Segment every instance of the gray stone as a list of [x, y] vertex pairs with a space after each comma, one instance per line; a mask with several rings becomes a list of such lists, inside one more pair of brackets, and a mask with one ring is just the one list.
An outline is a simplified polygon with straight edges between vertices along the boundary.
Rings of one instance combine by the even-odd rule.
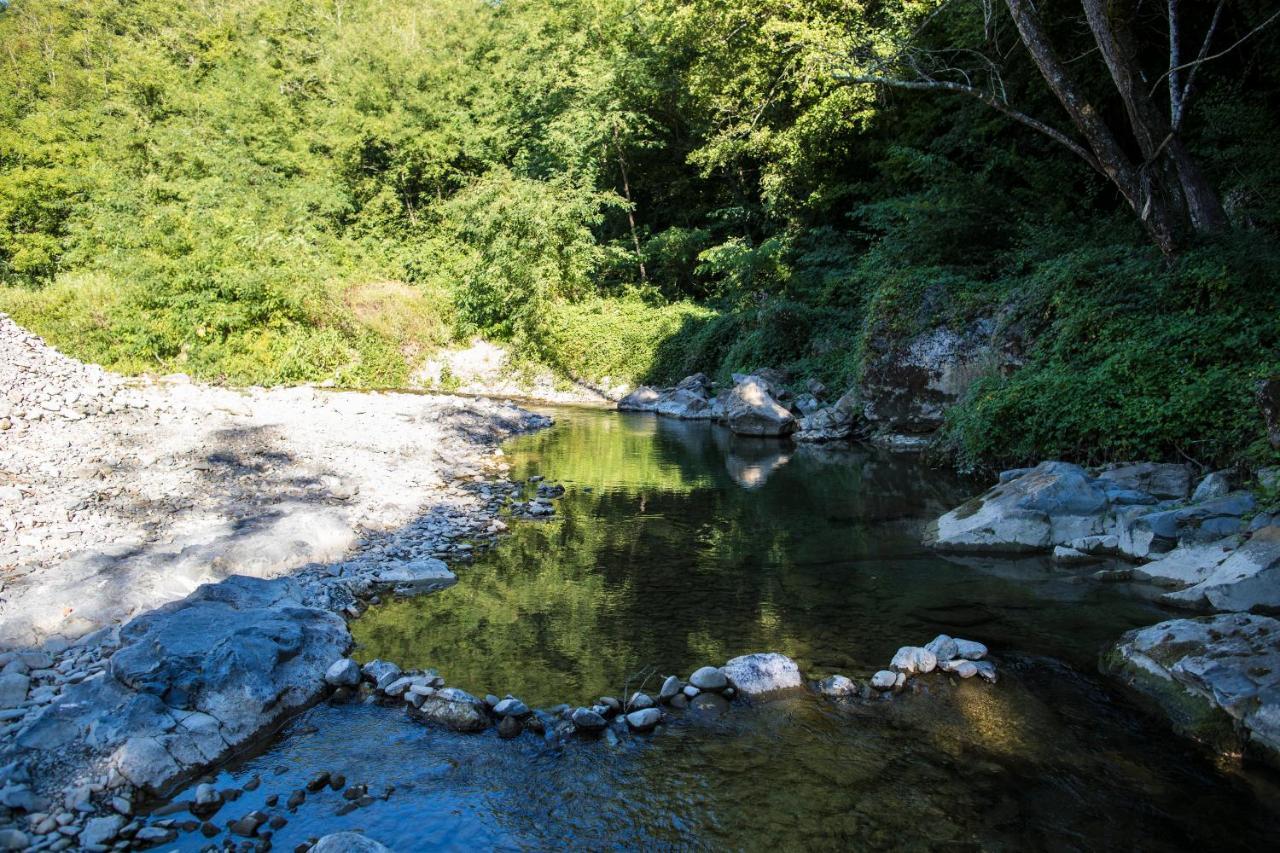
[[361, 668], [357, 662], [349, 658], [343, 658], [333, 663], [325, 673], [325, 681], [332, 686], [356, 686], [361, 680]]
[[923, 647], [933, 653], [938, 662], [949, 661], [959, 656], [959, 648], [955, 640], [948, 635], [940, 634]]
[[207, 783], [202, 783], [197, 786], [195, 793], [194, 800], [197, 805], [210, 805], [221, 802], [222, 797], [218, 790], [211, 784]]
[[819, 691], [824, 695], [830, 697], [843, 697], [857, 694], [857, 684], [844, 675], [837, 674], [824, 679], [818, 683]]
[[1196, 503], [1227, 495], [1231, 490], [1230, 476], [1228, 471], [1215, 471], [1205, 476], [1196, 487], [1192, 495], [1192, 502]]
[[749, 376], [737, 384], [726, 400], [726, 423], [734, 433], [742, 435], [769, 436], [779, 436], [788, 435], [796, 429], [796, 420], [790, 411], [776, 401], [770, 393], [768, 383], [757, 376]]
[[894, 656], [890, 665], [892, 669], [909, 675], [930, 673], [937, 665], [937, 658], [935, 654], [927, 649], [920, 647], [901, 647]]
[[1011, 362], [992, 342], [994, 323], [990, 318], [980, 318], [961, 331], [945, 327], [932, 328], [904, 341], [887, 337], [870, 340], [860, 387], [866, 419], [882, 431], [890, 433], [927, 434], [941, 427], [946, 409], [962, 396], [973, 382], [1002, 364]]
[[641, 386], [622, 398], [617, 404], [618, 410], [629, 411], [656, 411], [657, 405], [661, 397], [661, 392], [651, 387]]
[[995, 666], [992, 662], [985, 660], [980, 660], [973, 662], [979, 676], [984, 680], [993, 684], [997, 682], [997, 674]]
[[705, 690], [721, 690], [728, 686], [728, 681], [724, 672], [717, 667], [705, 666], [690, 674], [689, 684], [700, 691]]
[[590, 733], [597, 733], [602, 731], [608, 726], [608, 721], [599, 713], [588, 708], [579, 707], [572, 712], [571, 721], [577, 730]]
[[393, 586], [396, 592], [405, 595], [424, 594], [441, 590], [453, 585], [458, 579], [441, 560], [433, 558], [422, 558], [399, 563], [380, 569], [376, 577], [377, 583]]
[[379, 689], [384, 689], [401, 677], [402, 672], [399, 666], [394, 663], [376, 659], [362, 666], [362, 673], [365, 679], [371, 682]]
[[342, 832], [324, 836], [314, 845], [310, 849], [310, 853], [391, 853], [390, 849], [376, 841], [356, 832]]
[[16, 708], [24, 703], [27, 698], [30, 680], [27, 675], [16, 672], [12, 672], [0, 675], [0, 709]]
[[487, 728], [490, 721], [483, 701], [457, 688], [444, 688], [431, 695], [422, 697], [422, 703], [416, 707], [408, 706], [408, 712], [411, 717], [420, 721], [433, 723], [457, 732], [479, 732]]
[[683, 685], [679, 678], [674, 675], [670, 675], [664, 681], [659, 692], [659, 700], [665, 702], [669, 700], [680, 693]]
[[527, 705], [517, 698], [509, 697], [498, 702], [494, 707], [494, 713], [501, 717], [525, 717], [531, 712]]
[[896, 686], [899, 674], [889, 670], [880, 670], [873, 675], [870, 682], [871, 686], [876, 689], [882, 691], [890, 690]]
[[963, 659], [943, 661], [938, 664], [938, 669], [943, 672], [958, 674], [962, 678], [970, 678], [978, 674], [979, 670], [975, 662]]
[[1280, 526], [1269, 526], [1256, 531], [1249, 540], [1228, 555], [1200, 580], [1189, 588], [1163, 596], [1163, 600], [1177, 606], [1200, 608], [1211, 608], [1222, 611], [1280, 610]]
[[685, 697], [690, 699], [697, 696], [701, 692], [699, 688], [690, 684], [684, 686], [681, 692]]
[[799, 442], [826, 442], [843, 440], [851, 437], [863, 428], [860, 401], [855, 391], [850, 391], [832, 405], [805, 413], [798, 423], [793, 438]]
[[654, 409], [658, 414], [679, 419], [711, 419], [714, 415], [712, 404], [703, 391], [690, 388], [677, 388], [662, 394]]
[[646, 709], [654, 707], [655, 703], [652, 697], [642, 692], [635, 692], [628, 701], [626, 707], [629, 710], [637, 710]]
[[134, 836], [134, 840], [145, 845], [154, 845], [167, 843], [173, 840], [177, 837], [177, 832], [170, 828], [152, 825], [141, 828]]
[[732, 658], [721, 670], [735, 689], [747, 695], [759, 695], [801, 687], [803, 683], [798, 666], [792, 659], [775, 652], [750, 654]]
[[957, 653], [959, 657], [969, 660], [979, 660], [985, 658], [988, 653], [988, 648], [982, 643], [964, 639], [956, 638], [955, 641], [957, 645]]
[[625, 718], [628, 725], [633, 731], [649, 731], [658, 725], [662, 717], [662, 711], [655, 707], [650, 707], [628, 713]]
[[1045, 551], [1057, 544], [1068, 544], [1074, 539], [1103, 533], [1110, 504], [1103, 488], [1078, 466], [1060, 462], [1046, 462], [1017, 478], [993, 488], [944, 515], [926, 529], [925, 543], [941, 550], [989, 552]]
[[1157, 463], [1144, 462], [1113, 466], [1098, 473], [1099, 479], [1108, 481], [1117, 488], [1146, 492], [1162, 499], [1184, 499], [1189, 495], [1191, 488], [1191, 470], [1188, 465], [1177, 463]]
[[79, 837], [80, 843], [87, 847], [108, 844], [115, 840], [125, 823], [125, 819], [118, 815], [103, 817], [91, 819], [87, 821]]
[[29, 842], [28, 837], [24, 832], [11, 828], [0, 828], [0, 850], [22, 850], [28, 847]]
[[1169, 716], [1177, 730], [1220, 749], [1245, 749], [1280, 767], [1280, 620], [1240, 612], [1193, 619], [1175, 619], [1126, 633], [1104, 659], [1104, 670], [1157, 703]]

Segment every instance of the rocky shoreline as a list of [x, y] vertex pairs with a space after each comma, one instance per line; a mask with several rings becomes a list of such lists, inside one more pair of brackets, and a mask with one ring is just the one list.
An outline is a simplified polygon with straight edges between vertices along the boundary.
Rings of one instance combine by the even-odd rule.
[[550, 422], [506, 402], [399, 394], [344, 394], [305, 388], [235, 391], [192, 384], [183, 377], [132, 382], [65, 357], [0, 314], [0, 348], [13, 356], [0, 365], [0, 579], [0, 849], [125, 849], [164, 843], [174, 832], [134, 818], [140, 803], [224, 760], [323, 695], [325, 670], [352, 644], [344, 619], [383, 593], [412, 594], [442, 588], [455, 580], [442, 558], [464, 563], [505, 529], [497, 514], [517, 487], [494, 484], [507, 470], [498, 441]]
[[1103, 655], [1102, 668], [1169, 718], [1175, 729], [1222, 751], [1251, 755], [1280, 767], [1280, 621], [1269, 617], [1280, 612], [1280, 517], [1275, 512], [1274, 497], [1280, 469], [1263, 468], [1246, 477], [1230, 471], [1209, 472], [1196, 480], [1190, 465], [1138, 463], [1089, 470], [1065, 462], [1045, 462], [1033, 468], [1002, 472], [995, 486], [944, 515], [926, 529], [925, 543], [942, 552], [1003, 554], [1042, 553], [1065, 566], [1083, 566], [1109, 559], [1114, 565], [1093, 574], [1100, 581], [1137, 578], [1168, 590], [1158, 597], [1161, 605], [1211, 615], [1174, 619], [1127, 634]]

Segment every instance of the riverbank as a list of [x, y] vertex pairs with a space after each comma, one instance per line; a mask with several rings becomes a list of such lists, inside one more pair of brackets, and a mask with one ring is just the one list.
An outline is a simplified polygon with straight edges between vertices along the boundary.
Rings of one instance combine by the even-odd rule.
[[506, 470], [497, 441], [550, 422], [510, 404], [445, 396], [337, 393], [308, 388], [230, 390], [190, 383], [182, 376], [135, 383], [68, 359], [0, 314], [0, 386], [4, 391], [0, 421], [0, 567], [3, 571], [0, 621], [0, 819], [17, 822], [39, 848], [91, 847], [78, 836], [98, 819], [123, 832], [136, 801], [219, 761], [312, 701], [323, 689], [323, 672], [351, 643], [341, 612], [358, 613], [358, 598], [388, 590], [420, 591], [450, 584], [454, 577], [441, 560], [466, 561], [504, 527], [495, 517], [504, 497], [487, 484]]
[[924, 542], [939, 551], [969, 554], [1050, 554], [1057, 564], [1083, 567], [1106, 560], [1122, 560], [1093, 574], [1101, 582], [1138, 578], [1165, 589], [1158, 601], [1168, 608], [1210, 615], [1173, 619], [1125, 633], [1103, 657], [1103, 669], [1169, 718], [1175, 729], [1221, 752], [1254, 756], [1280, 767], [1280, 622], [1268, 617], [1280, 611], [1280, 524], [1275, 495], [1280, 469], [1262, 468], [1244, 476], [1234, 471], [1214, 471], [1197, 478], [1188, 464], [1139, 463], [1089, 470], [1064, 462], [1045, 462], [1035, 467], [1002, 472], [996, 485], [940, 517], [925, 530]]

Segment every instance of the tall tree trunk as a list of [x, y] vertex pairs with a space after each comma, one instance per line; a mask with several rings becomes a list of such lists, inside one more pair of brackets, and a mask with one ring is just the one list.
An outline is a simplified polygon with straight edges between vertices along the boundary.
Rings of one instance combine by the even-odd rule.
[[613, 139], [618, 159], [625, 197], [628, 204], [627, 214], [641, 281], [643, 283], [647, 283], [647, 274], [637, 228], [634, 212], [634, 205], [631, 194], [624, 154], [616, 125], [613, 129]]
[[[1145, 162], [1140, 167], [1153, 183], [1155, 191], [1162, 196], [1176, 227], [1202, 233], [1219, 230], [1226, 226], [1226, 218], [1219, 198], [1148, 93], [1142, 79], [1136, 49], [1128, 21], [1131, 13], [1125, 0], [1082, 0], [1088, 23], [1126, 110], [1131, 129]], [[1169, 12], [1176, 15], [1176, 7]]]
[[[1138, 217], [1152, 239], [1165, 255], [1173, 253], [1179, 246], [1179, 213], [1184, 207], [1175, 203], [1172, 210], [1167, 192], [1154, 190], [1150, 171], [1132, 162], [1110, 129], [1051, 45], [1031, 0], [1005, 0], [1022, 40], [1051, 90], [1058, 99], [1095, 156], [1100, 170], [1117, 188]], [[1084, 0], [1087, 5], [1098, 0]]]

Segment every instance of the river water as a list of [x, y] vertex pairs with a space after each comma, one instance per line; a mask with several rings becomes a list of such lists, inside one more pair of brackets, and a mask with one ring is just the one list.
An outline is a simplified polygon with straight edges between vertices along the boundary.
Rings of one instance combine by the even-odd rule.
[[[554, 428], [506, 444], [515, 477], [540, 476], [567, 489], [552, 520], [512, 522], [511, 537], [459, 573], [459, 584], [437, 595], [384, 603], [352, 623], [360, 661], [382, 656], [406, 667], [434, 667], [453, 685], [477, 693], [515, 694], [534, 707], [593, 701], [752, 651], [782, 651], [811, 679], [838, 672], [861, 679], [885, 665], [900, 645], [922, 644], [941, 632], [986, 642], [1002, 674], [998, 685], [930, 677], [927, 691], [886, 701], [834, 703], [811, 694], [674, 720], [650, 737], [549, 743], [528, 734], [506, 743], [494, 734], [456, 735], [413, 723], [398, 709], [370, 705], [316, 706], [261, 751], [212, 777], [220, 788], [240, 787], [256, 776], [263, 784], [222, 809], [218, 825], [256, 808], [288, 819], [272, 840], [279, 850], [329, 832], [358, 828], [396, 850], [469, 848], [990, 849], [996, 850], [1263, 849], [1274, 841], [1280, 807], [1273, 774], [1214, 761], [1138, 711], [1096, 674], [1097, 654], [1127, 629], [1168, 618], [1144, 587], [1099, 583], [1040, 559], [947, 559], [919, 546], [921, 526], [978, 489], [911, 456], [741, 439], [715, 426], [594, 410], [561, 408]], [[342, 795], [325, 789], [293, 811], [265, 806], [272, 793], [284, 799], [320, 769], [394, 793], [341, 816]], [[182, 849], [198, 849], [209, 841], [192, 832], [179, 838]]]

